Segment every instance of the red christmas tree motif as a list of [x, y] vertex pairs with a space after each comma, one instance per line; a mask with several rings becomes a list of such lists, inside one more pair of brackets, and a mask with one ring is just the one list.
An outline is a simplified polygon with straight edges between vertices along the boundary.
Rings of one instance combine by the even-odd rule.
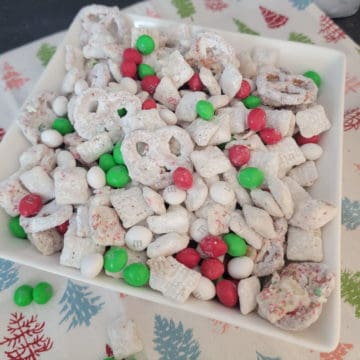
[[40, 353], [48, 351], [53, 347], [53, 341], [48, 337], [46, 337], [42, 334], [45, 326], [45, 322], [39, 323], [37, 320], [37, 315], [33, 315], [30, 319], [26, 319], [22, 313], [12, 313], [7, 328], [8, 333], [10, 333], [10, 337], [4, 337], [0, 344], [1, 345], [6, 345], [9, 350], [5, 352], [8, 360], [37, 360], [40, 355]]
[[160, 18], [160, 14], [155, 11], [155, 10], [148, 7], [147, 7], [145, 11], [146, 11], [146, 15], [150, 17], [156, 18]]
[[4, 63], [3, 70], [3, 75], [2, 79], [5, 83], [5, 90], [9, 90], [18, 89], [22, 87], [29, 79], [24, 77], [18, 72], [14, 70], [13, 66], [9, 65], [8, 63]]
[[126, 297], [127, 297], [127, 295], [123, 293], [119, 293], [120, 300], [121, 299], [122, 299]]
[[360, 163], [355, 163], [352, 165], [354, 165], [356, 170], [360, 172]]
[[320, 27], [319, 34], [323, 34], [324, 39], [328, 42], [332, 42], [335, 43], [342, 39], [346, 38], [346, 36], [345, 32], [332, 21], [327, 15], [323, 14], [322, 14], [320, 18]]
[[221, 11], [229, 6], [228, 5], [228, 4], [222, 0], [205, 0], [205, 7], [210, 10], [213, 11]]
[[222, 321], [213, 319], [211, 321], [216, 332], [217, 332], [222, 335], [223, 334], [225, 333], [232, 327], [236, 329], [239, 329], [239, 327], [235, 326], [232, 325]]
[[352, 92], [356, 93], [360, 87], [360, 83], [359, 79], [355, 76], [348, 73], [347, 73], [346, 77], [345, 88], [345, 94], [349, 94], [347, 93]]
[[4, 128], [0, 128], [0, 142], [1, 142], [5, 134], [5, 129]]
[[112, 357], [113, 355], [113, 351], [110, 345], [108, 344], [106, 344], [105, 347], [105, 352], [107, 357]]
[[358, 107], [354, 108], [353, 108], [346, 111], [344, 115], [344, 131], [348, 131], [353, 129], [356, 130], [360, 127], [360, 108]]
[[344, 360], [347, 354], [353, 347], [353, 344], [339, 343], [337, 347], [333, 352], [327, 353], [320, 353], [320, 360]]
[[275, 12], [262, 6], [259, 6], [260, 9], [265, 21], [266, 21], [268, 27], [272, 29], [278, 28], [286, 24], [289, 18], [285, 16]]

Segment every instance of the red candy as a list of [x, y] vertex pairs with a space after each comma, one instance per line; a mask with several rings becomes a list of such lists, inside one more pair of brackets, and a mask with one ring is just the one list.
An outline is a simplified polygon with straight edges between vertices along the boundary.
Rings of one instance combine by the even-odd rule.
[[31, 193], [26, 195], [21, 199], [21, 200], [19, 204], [19, 211], [20, 215], [27, 217], [30, 217], [35, 215], [39, 212], [42, 207], [42, 200], [40, 196], [41, 195]]
[[148, 99], [146, 99], [142, 104], [142, 108], [143, 110], [156, 109], [157, 107], [157, 105], [154, 99], [150, 98]]
[[199, 73], [194, 73], [194, 74], [190, 79], [188, 82], [188, 85], [191, 90], [196, 91], [200, 91], [203, 89], [203, 85], [200, 78]]
[[273, 128], [265, 128], [260, 131], [260, 136], [264, 143], [268, 145], [272, 145], [278, 143], [282, 138], [282, 137], [281, 133], [277, 130]]
[[208, 256], [216, 258], [220, 256], [225, 255], [228, 250], [228, 247], [226, 243], [219, 237], [211, 235], [208, 235], [202, 239], [200, 243], [200, 247], [203, 253]]
[[219, 300], [222, 304], [228, 307], [233, 307], [237, 304], [238, 300], [237, 286], [235, 285], [233, 281], [224, 279], [217, 282], [216, 287], [216, 293]]
[[250, 159], [250, 151], [248, 147], [243, 145], [233, 145], [233, 146], [229, 148], [229, 159], [233, 166], [238, 167], [239, 167], [247, 163]]
[[201, 265], [200, 270], [201, 274], [211, 280], [214, 280], [220, 278], [223, 274], [225, 270], [224, 265], [219, 259], [215, 258], [207, 258], [205, 259], [204, 259]]
[[319, 135], [315, 135], [309, 138], [304, 137], [299, 133], [298, 132], [295, 136], [295, 139], [297, 143], [299, 146], [310, 143], [314, 143], [316, 144], [320, 141], [320, 137]]
[[247, 118], [248, 126], [250, 129], [257, 132], [265, 128], [266, 124], [266, 114], [264, 110], [260, 108], [255, 108], [250, 111]]
[[57, 226], [56, 228], [59, 233], [63, 235], [64, 234], [65, 234], [67, 230], [69, 225], [69, 221], [67, 221], [62, 224]]
[[183, 167], [179, 167], [173, 172], [172, 176], [174, 184], [179, 188], [183, 190], [187, 190], [191, 188], [193, 183], [193, 177], [191, 172], [187, 169]]
[[135, 62], [126, 60], [124, 61], [123, 61], [120, 67], [120, 70], [121, 72], [124, 77], [129, 77], [133, 78], [136, 76], [137, 72], [137, 66]]
[[160, 81], [160, 79], [155, 75], [147, 75], [149, 76], [145, 76], [141, 81], [141, 86], [142, 90], [147, 91], [149, 94], [153, 95]]
[[249, 96], [251, 92], [251, 87], [247, 80], [242, 80], [240, 89], [239, 90], [235, 96], [237, 98], [241, 100], [244, 99]]
[[176, 260], [191, 269], [195, 267], [199, 264], [200, 260], [200, 256], [198, 252], [194, 249], [192, 248], [186, 248], [182, 250], [176, 255]]
[[123, 60], [130, 61], [134, 62], [136, 64], [140, 64], [142, 61], [142, 54], [137, 50], [133, 48], [126, 48], [123, 53]]

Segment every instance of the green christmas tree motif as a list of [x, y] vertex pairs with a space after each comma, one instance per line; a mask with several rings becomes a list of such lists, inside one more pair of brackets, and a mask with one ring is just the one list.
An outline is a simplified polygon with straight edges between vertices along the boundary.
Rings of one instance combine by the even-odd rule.
[[171, 2], [172, 4], [177, 10], [178, 15], [182, 18], [186, 18], [190, 17], [192, 21], [193, 20], [192, 17], [195, 13], [196, 11], [194, 6], [192, 0], [172, 0]]
[[360, 319], [360, 272], [351, 272], [346, 270], [342, 271], [341, 278], [341, 296], [343, 300], [351, 305], [355, 308], [355, 316]]
[[235, 18], [233, 18], [233, 21], [237, 27], [239, 32], [254, 35], [259, 35], [259, 33], [255, 31], [250, 28], [244, 23]]
[[306, 35], [301, 33], [291, 32], [288, 39], [290, 41], [300, 42], [310, 44], [314, 44], [314, 42]]
[[43, 43], [40, 47], [36, 55], [39, 60], [40, 60], [43, 66], [45, 66], [47, 65], [54, 54], [56, 50], [56, 46], [51, 45], [47, 43]]

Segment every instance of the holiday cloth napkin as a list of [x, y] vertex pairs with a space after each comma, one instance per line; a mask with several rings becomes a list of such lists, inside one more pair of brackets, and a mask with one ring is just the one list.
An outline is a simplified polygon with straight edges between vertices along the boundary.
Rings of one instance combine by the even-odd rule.
[[[360, 139], [360, 48], [322, 12], [308, 0], [255, 0], [251, 1], [231, 0], [153, 0], [133, 6], [125, 11], [154, 17], [178, 20], [223, 29], [331, 47], [342, 51], [347, 55], [346, 106], [344, 117], [344, 154], [342, 228], [342, 322], [340, 343], [332, 353], [319, 353], [253, 333], [227, 324], [77, 282], [15, 264], [5, 260], [0, 260], [0, 359], [32, 359], [101, 359], [112, 354], [106, 335], [106, 327], [112, 319], [126, 311], [128, 317], [136, 321], [139, 333], [144, 345], [144, 351], [131, 358], [139, 360], [148, 359], [176, 360], [180, 359], [205, 360], [219, 359], [290, 360], [360, 360], [360, 264], [357, 255], [360, 251], [360, 152], [357, 146]], [[4, 54], [0, 58], [0, 133], [0, 138], [13, 121], [19, 108], [29, 93], [63, 37], [64, 33], [58, 33]], [[34, 285], [40, 281], [47, 281], [53, 284], [56, 294], [48, 305], [33, 304], [25, 308], [18, 308], [11, 302], [15, 287], [25, 283]]]

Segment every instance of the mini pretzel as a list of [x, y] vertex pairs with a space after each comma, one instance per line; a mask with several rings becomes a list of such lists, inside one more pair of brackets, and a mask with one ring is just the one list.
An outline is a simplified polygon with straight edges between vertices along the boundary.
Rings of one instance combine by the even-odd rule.
[[264, 66], [258, 72], [256, 82], [258, 93], [262, 100], [263, 104], [276, 107], [285, 106], [307, 104], [313, 103], [316, 99], [318, 89], [313, 80], [301, 75], [291, 75], [277, 68], [269, 66]]
[[29, 141], [30, 143], [34, 145], [40, 142], [40, 134], [43, 130], [50, 129], [53, 121], [56, 117], [56, 116], [51, 107], [51, 103], [55, 97], [55, 94], [51, 92], [43, 92], [28, 101], [25, 105], [17, 120], [17, 122], [24, 135]]
[[35, 216], [31, 217], [26, 217], [20, 216], [20, 223], [26, 232], [31, 233], [35, 233], [54, 228], [59, 225], [64, 223], [71, 218], [73, 211], [73, 207], [70, 205], [58, 205], [55, 200], [43, 206], [39, 213]]

